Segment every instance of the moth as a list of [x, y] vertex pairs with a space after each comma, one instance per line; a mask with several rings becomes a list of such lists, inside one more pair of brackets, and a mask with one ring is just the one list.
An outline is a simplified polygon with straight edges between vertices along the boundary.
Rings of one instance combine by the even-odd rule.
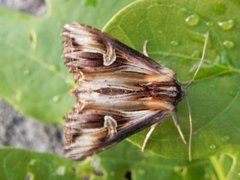
[[81, 160], [96, 153], [104, 150], [110, 147], [128, 137], [146, 128], [151, 127], [151, 128], [145, 139], [142, 149], [143, 150], [152, 132], [159, 123], [163, 122], [166, 117], [172, 116], [176, 126], [184, 142], [186, 142], [180, 128], [178, 119], [176, 113], [176, 107], [178, 103], [185, 95], [183, 88], [177, 80], [174, 71], [157, 63], [146, 55], [146, 45], [143, 54], [131, 48], [103, 32], [90, 26], [76, 23], [65, 24], [63, 33], [65, 64], [71, 73], [73, 73], [77, 88], [71, 91], [77, 102], [73, 109], [65, 117], [64, 134], [65, 132], [65, 144], [64, 151], [67, 158], [74, 160]]

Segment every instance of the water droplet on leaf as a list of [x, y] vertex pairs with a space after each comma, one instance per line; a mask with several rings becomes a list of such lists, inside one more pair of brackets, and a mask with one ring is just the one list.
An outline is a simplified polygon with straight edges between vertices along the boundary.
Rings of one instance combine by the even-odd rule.
[[216, 149], [216, 145], [212, 144], [211, 146], [210, 144], [210, 149], [212, 150]]
[[215, 24], [214, 23], [210, 21], [205, 24], [210, 27], [211, 27]]
[[55, 72], [59, 71], [58, 70], [57, 66], [53, 65], [50, 65], [49, 67], [50, 71]]
[[57, 95], [53, 97], [52, 100], [54, 102], [59, 102], [60, 101], [60, 97]]
[[228, 49], [232, 49], [235, 45], [233, 41], [227, 40], [226, 39], [223, 43], [223, 46]]
[[23, 73], [25, 74], [23, 75], [29, 75], [30, 73], [31, 72], [27, 69], [26, 70], [25, 69]]
[[228, 19], [230, 20], [218, 22], [218, 24], [222, 29], [223, 30], [227, 31], [232, 29], [234, 25], [234, 23], [233, 19]]
[[175, 166], [174, 169], [175, 172], [183, 174], [186, 170], [187, 169], [181, 166]]
[[220, 139], [224, 142], [226, 142], [230, 139], [229, 136], [225, 136]]
[[189, 16], [185, 19], [186, 24], [189, 26], [196, 26], [199, 22], [200, 19], [198, 15], [197, 14], [193, 14]]
[[172, 40], [170, 43], [172, 46], [178, 46], [179, 44], [179, 42], [177, 41]]

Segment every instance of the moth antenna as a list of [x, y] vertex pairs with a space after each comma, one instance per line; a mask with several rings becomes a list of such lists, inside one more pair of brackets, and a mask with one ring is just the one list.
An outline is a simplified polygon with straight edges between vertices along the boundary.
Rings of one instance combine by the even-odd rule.
[[179, 124], [179, 119], [176, 113], [173, 113], [172, 118], [177, 129], [181, 138], [185, 145], [186, 144], [187, 144], [183, 134], [181, 128]]
[[149, 139], [151, 135], [155, 129], [157, 127], [158, 123], [154, 124], [153, 124], [150, 129], [145, 138], [144, 142], [142, 146], [141, 150], [143, 153], [146, 146], [147, 142]]
[[143, 50], [143, 54], [148, 57], [149, 57], [147, 50], [147, 48], [148, 40], [146, 40], [144, 41]]
[[207, 48], [208, 41], [209, 37], [209, 32], [208, 32], [204, 35], [205, 39], [203, 49], [201, 58], [198, 66], [197, 67], [197, 68], [194, 74], [192, 79], [185, 85], [185, 89], [187, 89], [192, 83], [195, 79], [201, 67], [204, 60]]
[[189, 136], [188, 145], [188, 149], [189, 161], [192, 161], [192, 129], [193, 131], [192, 120], [191, 109], [189, 101], [186, 95], [186, 100], [188, 108], [189, 122]]

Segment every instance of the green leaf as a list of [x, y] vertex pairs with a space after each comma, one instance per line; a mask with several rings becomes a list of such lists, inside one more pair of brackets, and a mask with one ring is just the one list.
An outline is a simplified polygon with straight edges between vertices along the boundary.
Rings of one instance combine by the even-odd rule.
[[4, 148], [0, 150], [0, 179], [12, 180], [23, 179], [34, 179], [38, 180], [43, 179], [55, 179], [59, 180], [70, 179], [82, 179], [85, 177], [92, 175], [94, 170], [89, 161], [79, 162], [72, 162], [53, 155], [47, 154], [41, 154], [19, 149], [20, 150], [9, 148]]
[[[232, 160], [226, 157], [220, 156], [212, 156], [211, 159], [205, 158], [191, 162], [182, 160], [171, 160], [160, 157], [150, 154], [140, 152], [139, 149], [130, 144], [130, 143], [126, 141], [119, 144], [111, 149], [104, 152], [99, 155], [101, 165], [104, 170], [104, 175], [101, 179], [112, 179], [121, 180], [125, 177], [130, 175], [132, 179], [142, 180], [149, 179], [153, 180], [158, 179], [194, 179], [198, 180], [207, 179], [225, 179], [231, 176], [226, 176], [231, 172], [229, 167], [232, 165]], [[227, 166], [227, 162], [230, 164]], [[226, 166], [222, 166], [225, 164]]]
[[99, 0], [95, 7], [89, 6], [85, 6], [81, 1], [51, 0], [47, 0], [48, 14], [43, 17], [35, 17], [22, 13], [9, 10], [2, 7], [0, 9], [0, 22], [1, 26], [0, 33], [0, 85], [0, 96], [7, 100], [13, 106], [24, 114], [30, 116], [49, 122], [63, 122], [62, 117], [74, 106], [74, 99], [70, 97], [69, 92], [74, 83], [72, 76], [64, 65], [61, 58], [62, 50], [62, 39], [61, 35], [64, 24], [74, 21], [81, 23], [86, 23], [96, 27], [101, 28], [112, 15], [119, 9], [133, 0], [121, 0], [123, 1], [113, 0], [109, 1]]
[[[204, 41], [204, 34], [209, 31], [210, 37], [207, 52], [206, 59], [197, 78], [187, 92], [192, 111], [193, 123], [193, 157], [196, 158], [206, 157], [220, 151], [229, 149], [234, 150], [240, 145], [240, 124], [238, 111], [240, 103], [240, 68], [239, 57], [240, 35], [239, 31], [240, 21], [240, 6], [239, 1], [216, 0], [210, 1], [206, 0], [200, 1], [189, 1], [146, 0], [135, 2], [116, 15], [106, 26], [105, 30], [113, 36], [141, 52], [145, 40], [149, 41], [148, 51], [149, 55], [160, 63], [176, 71], [179, 82], [185, 82], [191, 80], [195, 69], [199, 61]], [[188, 155], [187, 147], [182, 143], [175, 127], [171, 120], [168, 120], [155, 130], [148, 143], [146, 149], [158, 155], [170, 158], [186, 159]], [[189, 128], [188, 121], [188, 112], [185, 99], [178, 106], [178, 113], [185, 136], [188, 137]], [[139, 146], [143, 143], [147, 130], [131, 137], [129, 140]]]
[[88, 5], [96, 6], [95, 5], [97, 4], [97, 0], [85, 0], [85, 4]]
[[205, 158], [203, 158], [190, 162], [187, 160], [172, 159], [168, 159], [149, 153], [141, 153], [139, 149], [135, 147], [128, 142], [125, 141], [110, 149], [98, 155], [100, 159], [100, 163], [104, 171], [104, 176], [100, 179], [118, 179], [120, 180], [127, 176], [131, 176], [133, 180], [134, 179], [141, 180], [149, 179], [153, 180], [158, 179], [177, 179], [175, 180], [184, 179], [194, 179], [198, 180], [207, 179], [205, 180], [217, 179], [221, 180], [230, 179], [232, 180], [239, 179], [240, 175], [240, 161], [239, 157], [240, 147], [234, 149], [230, 148], [224, 150], [212, 156]]

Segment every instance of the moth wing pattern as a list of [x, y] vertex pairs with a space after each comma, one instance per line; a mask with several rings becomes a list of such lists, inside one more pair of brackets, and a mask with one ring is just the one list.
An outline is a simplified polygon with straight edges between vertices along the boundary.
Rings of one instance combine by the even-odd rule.
[[65, 64], [73, 75], [78, 86], [72, 93], [77, 102], [71, 112], [66, 115], [64, 128], [65, 138], [65, 156], [70, 159], [75, 160], [80, 160], [86, 157], [108, 148], [127, 137], [152, 125], [160, 122], [175, 111], [175, 106], [182, 96], [181, 88], [177, 82], [173, 71], [157, 63], [150, 58], [118, 41], [107, 34], [89, 26], [76, 23], [65, 24], [63, 33], [64, 43], [64, 48]]

